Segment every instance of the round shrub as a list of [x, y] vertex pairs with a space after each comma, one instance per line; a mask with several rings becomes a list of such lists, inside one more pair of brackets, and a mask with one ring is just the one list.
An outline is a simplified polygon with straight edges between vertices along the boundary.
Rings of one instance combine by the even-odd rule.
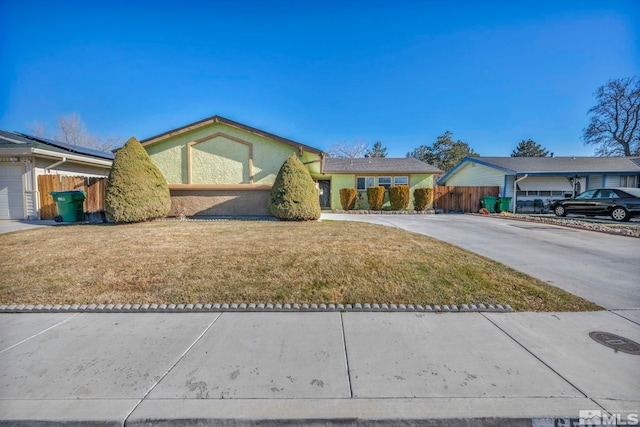
[[108, 177], [105, 198], [105, 211], [109, 218], [118, 223], [129, 223], [140, 222], [166, 216], [169, 212], [171, 205], [171, 200], [167, 182], [163, 175], [151, 160], [148, 154], [136, 138], [132, 136], [122, 148], [117, 151]]
[[385, 187], [381, 186], [371, 186], [367, 188], [367, 195], [369, 207], [372, 210], [381, 210], [384, 203]]
[[340, 199], [343, 210], [353, 210], [356, 202], [357, 192], [355, 188], [340, 188]]
[[315, 183], [305, 166], [300, 161], [294, 153], [283, 164], [277, 176], [270, 193], [269, 202], [269, 211], [271, 215], [282, 220], [297, 221], [309, 221], [316, 220], [320, 218], [321, 211], [318, 194]]
[[414, 207], [416, 211], [423, 211], [427, 209], [430, 205], [432, 201], [432, 188], [418, 188], [414, 190]]
[[408, 186], [404, 185], [399, 185], [397, 186], [391, 186], [389, 189], [389, 198], [390, 204], [393, 210], [403, 210], [407, 208], [409, 204], [410, 198], [410, 190]]

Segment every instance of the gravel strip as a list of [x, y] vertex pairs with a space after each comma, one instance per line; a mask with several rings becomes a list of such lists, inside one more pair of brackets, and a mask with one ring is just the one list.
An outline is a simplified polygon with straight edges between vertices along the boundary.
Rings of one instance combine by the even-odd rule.
[[[501, 214], [481, 215], [496, 218], [515, 220], [529, 222], [540, 223], [563, 226], [567, 227], [612, 234], [633, 237], [640, 237], [640, 223], [636, 222], [618, 223], [597, 222], [588, 219], [574, 218], [567, 218], [540, 216], [521, 214], [507, 214], [503, 213]], [[474, 215], [479, 215], [481, 214], [471, 214]]]
[[111, 313], [177, 313], [200, 312], [337, 312], [431, 312], [435, 313], [454, 312], [513, 312], [512, 308], [508, 305], [463, 304], [459, 305], [436, 305], [374, 304], [283, 304], [255, 303], [229, 304], [118, 304], [58, 305], [0, 305], [0, 313], [68, 313], [72, 312]]

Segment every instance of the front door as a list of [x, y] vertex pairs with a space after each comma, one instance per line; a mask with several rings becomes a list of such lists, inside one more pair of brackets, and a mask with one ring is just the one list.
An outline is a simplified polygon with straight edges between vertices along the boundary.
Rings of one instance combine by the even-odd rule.
[[318, 180], [319, 190], [319, 197], [320, 207], [323, 209], [331, 209], [331, 193], [330, 195], [331, 181], [329, 180]]

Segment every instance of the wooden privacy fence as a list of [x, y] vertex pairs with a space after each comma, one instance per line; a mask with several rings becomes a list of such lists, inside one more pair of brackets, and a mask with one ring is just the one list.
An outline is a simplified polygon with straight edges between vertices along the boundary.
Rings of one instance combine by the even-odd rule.
[[499, 186], [478, 187], [458, 186], [433, 186], [433, 207], [437, 212], [450, 213], [477, 213], [481, 208], [481, 198], [484, 196], [492, 196], [497, 197], [499, 193]]
[[94, 221], [104, 219], [104, 202], [107, 178], [73, 176], [51, 175], [38, 175], [38, 185], [40, 204], [40, 215], [41, 219], [53, 219], [57, 214], [57, 210], [56, 205], [52, 197], [49, 193], [55, 191], [63, 191], [78, 190], [85, 191], [86, 197], [84, 204], [84, 211], [87, 216], [87, 220]]

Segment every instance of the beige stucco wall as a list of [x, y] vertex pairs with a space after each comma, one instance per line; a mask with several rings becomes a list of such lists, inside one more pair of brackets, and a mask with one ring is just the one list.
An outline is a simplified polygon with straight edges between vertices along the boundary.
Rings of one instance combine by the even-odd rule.
[[[192, 183], [197, 184], [250, 184], [249, 160], [251, 151], [253, 162], [253, 184], [273, 184], [280, 168], [286, 159], [293, 153], [298, 153], [298, 148], [221, 123], [215, 123], [176, 136], [145, 147], [152, 160], [158, 167], [170, 184], [188, 184], [188, 144], [201, 140], [191, 147], [191, 161]], [[308, 166], [314, 174], [316, 167], [319, 174], [319, 154], [304, 152], [301, 161], [310, 162]]]

